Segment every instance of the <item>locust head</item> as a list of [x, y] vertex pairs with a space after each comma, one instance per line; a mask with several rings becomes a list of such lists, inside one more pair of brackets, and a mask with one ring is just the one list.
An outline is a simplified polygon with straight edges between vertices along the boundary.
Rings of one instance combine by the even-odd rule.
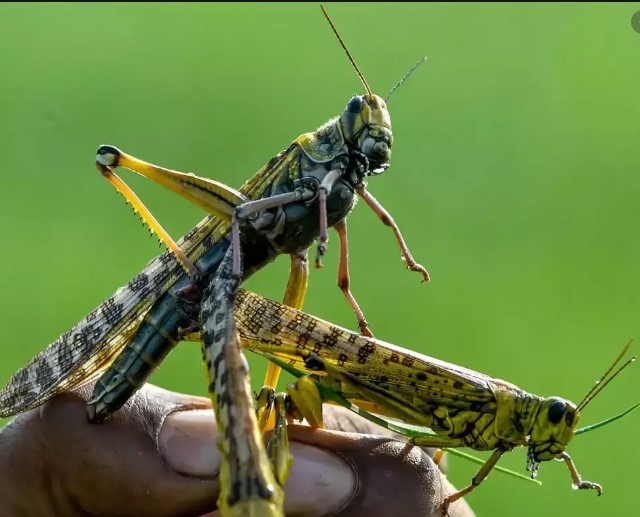
[[368, 174], [378, 174], [388, 168], [393, 140], [390, 117], [386, 103], [382, 98], [374, 94], [366, 94], [364, 95], [354, 95], [350, 100], [340, 118], [340, 122], [343, 134], [347, 144], [360, 152], [368, 161]]
[[350, 52], [344, 43], [337, 29], [325, 9], [321, 6], [322, 11], [367, 92], [363, 95], [354, 95], [349, 102], [339, 120], [341, 129], [346, 142], [356, 156], [359, 162], [364, 175], [376, 175], [381, 173], [389, 167], [389, 163], [393, 141], [390, 116], [387, 107], [387, 100], [396, 88], [401, 85], [425, 58], [423, 58], [394, 86], [385, 99], [372, 93], [371, 89]]
[[[577, 430], [580, 413], [608, 384], [628, 366], [635, 361], [635, 356], [628, 359], [615, 371], [614, 370], [626, 353], [632, 343], [631, 339], [613, 363], [591, 389], [577, 406], [570, 401], [557, 397], [553, 397], [543, 400], [531, 430], [529, 444], [529, 466], [533, 465], [534, 473], [539, 462], [554, 459], [566, 460], [568, 456], [564, 451], [573, 436], [584, 432], [587, 428]], [[589, 427], [595, 428], [605, 424], [606, 421]]]
[[580, 414], [575, 404], [567, 400], [556, 397], [551, 397], [543, 401], [531, 430], [529, 451], [528, 455], [530, 463], [536, 464], [540, 462], [555, 459], [562, 455], [575, 433], [579, 419]]
[[565, 462], [571, 475], [574, 489], [589, 489], [598, 491], [598, 495], [602, 495], [602, 488], [599, 484], [583, 480], [578, 472], [572, 458], [564, 451], [573, 437], [596, 428], [600, 427], [620, 418], [640, 406], [640, 402], [622, 413], [599, 423], [577, 429], [580, 413], [615, 377], [634, 361], [636, 357], [631, 357], [615, 371], [614, 370], [628, 350], [633, 341], [629, 341], [615, 361], [606, 371], [577, 406], [570, 401], [560, 398], [554, 397], [543, 400], [530, 432], [527, 468], [531, 473], [532, 478], [536, 477], [540, 462], [554, 459]]

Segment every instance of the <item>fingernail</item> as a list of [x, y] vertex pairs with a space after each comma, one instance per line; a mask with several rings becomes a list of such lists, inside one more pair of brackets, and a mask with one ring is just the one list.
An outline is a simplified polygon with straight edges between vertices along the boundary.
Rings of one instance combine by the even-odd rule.
[[357, 484], [356, 475], [352, 467], [339, 456], [317, 447], [291, 441], [290, 445], [294, 460], [288, 480], [285, 486], [285, 510], [287, 514], [298, 514], [310, 517], [322, 516], [336, 512], [347, 505], [354, 496]]
[[221, 462], [221, 457], [216, 440], [217, 433], [214, 414], [212, 410], [192, 410], [172, 413], [166, 418], [159, 433], [158, 444], [161, 455], [173, 470], [184, 475], [198, 477], [214, 477], [218, 474]]

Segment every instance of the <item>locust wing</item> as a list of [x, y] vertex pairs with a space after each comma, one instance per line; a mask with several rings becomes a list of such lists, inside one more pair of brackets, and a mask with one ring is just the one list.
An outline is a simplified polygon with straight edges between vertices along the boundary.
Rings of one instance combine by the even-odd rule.
[[[70, 330], [62, 335], [11, 377], [0, 393], [0, 417], [8, 417], [36, 407], [59, 393], [77, 388], [99, 376], [113, 361], [130, 340], [145, 316], [157, 299], [170, 289], [184, 274], [182, 267], [168, 250], [152, 260], [144, 270], [84, 318]], [[179, 240], [178, 244], [192, 262], [196, 262], [230, 231], [229, 221], [209, 215]], [[297, 167], [298, 147], [295, 143], [272, 159], [240, 188], [240, 192], [249, 199], [257, 199], [265, 195], [277, 176], [289, 174], [289, 169]]]
[[247, 291], [240, 291], [236, 307], [236, 317], [240, 334], [247, 347], [259, 353], [269, 353], [292, 365], [295, 369], [318, 373], [307, 368], [299, 350], [314, 352], [329, 364], [357, 380], [404, 399], [411, 406], [421, 410], [442, 405], [463, 410], [492, 403], [496, 400], [491, 387], [494, 380], [483, 374], [429, 357], [372, 338], [368, 338], [305, 313], [279, 304]]
[[[58, 393], [76, 388], [92, 380], [107, 368], [130, 339], [151, 306], [183, 273], [181, 267], [170, 253], [166, 252], [152, 260], [146, 268], [72, 328], [61, 336], [11, 377], [0, 393], [0, 417], [7, 417], [36, 407]], [[211, 226], [212, 221], [208, 218], [198, 226], [204, 227]]]

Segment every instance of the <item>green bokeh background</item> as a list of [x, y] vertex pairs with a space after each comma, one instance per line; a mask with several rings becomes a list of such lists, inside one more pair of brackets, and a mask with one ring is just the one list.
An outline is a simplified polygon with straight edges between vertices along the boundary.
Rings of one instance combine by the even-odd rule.
[[[485, 5], [335, 4], [328, 8], [375, 92], [384, 94], [423, 53], [429, 60], [391, 99], [395, 144], [391, 170], [370, 181], [370, 189], [395, 216], [414, 254], [432, 272], [432, 284], [421, 284], [417, 275], [404, 270], [390, 231], [361, 203], [350, 218], [352, 285], [377, 337], [507, 380], [535, 394], [563, 396], [578, 401], [629, 338], [639, 334], [640, 246], [639, 104], [640, 34], [632, 31], [631, 18], [640, 5]], [[159, 249], [92, 164], [100, 143], [113, 143], [139, 157], [177, 169], [196, 172], [236, 187], [300, 133], [310, 131], [342, 110], [352, 94], [363, 90], [316, 4], [129, 4], [3, 5], [0, 9], [0, 150], [2, 155], [0, 216], [3, 243], [0, 308], [5, 335], [0, 356], [1, 381], [136, 274]], [[576, 439], [569, 449], [584, 477], [604, 484], [605, 496], [573, 492], [565, 466], [551, 462], [540, 469], [542, 488], [495, 473], [468, 501], [479, 515], [622, 514], [636, 501], [639, 413], [612, 426]], [[325, 269], [312, 272], [306, 310], [354, 329], [354, 317], [336, 285], [337, 239], [333, 233]], [[173, 236], [180, 236], [202, 218], [200, 210], [145, 180], [126, 176]], [[151, 381], [170, 389], [205, 395], [198, 346], [186, 344], [175, 350]], [[640, 373], [636, 366], [616, 381], [583, 414], [582, 423], [592, 423], [637, 402]], [[288, 272], [288, 258], [282, 258], [249, 281], [247, 287], [280, 300]], [[452, 457], [451, 478], [458, 487], [468, 482], [477, 466]], [[507, 455], [502, 464], [524, 473], [525, 450]], [[262, 359], [251, 357], [254, 385], [258, 388], [265, 367]]]

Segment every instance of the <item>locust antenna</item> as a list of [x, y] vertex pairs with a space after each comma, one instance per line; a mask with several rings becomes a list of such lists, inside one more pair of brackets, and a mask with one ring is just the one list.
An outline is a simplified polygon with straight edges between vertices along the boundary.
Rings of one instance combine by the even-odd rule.
[[584, 398], [577, 406], [577, 410], [580, 411], [585, 408], [587, 404], [597, 396], [607, 385], [629, 365], [636, 360], [635, 356], [630, 358], [612, 374], [611, 373], [616, 366], [621, 360], [628, 350], [633, 341], [631, 338], [613, 363], [591, 389]]
[[320, 5], [321, 9], [325, 17], [329, 23], [338, 40], [342, 47], [345, 51], [351, 63], [364, 86], [367, 92], [369, 98], [373, 95], [368, 84], [356, 63], [350, 52], [343, 41], [336, 27], [331, 19], [328, 14], [323, 5]]
[[422, 56], [413, 66], [392, 88], [384, 99], [386, 103], [390, 97], [395, 90], [402, 85], [417, 68], [428, 59], [426, 56]]

